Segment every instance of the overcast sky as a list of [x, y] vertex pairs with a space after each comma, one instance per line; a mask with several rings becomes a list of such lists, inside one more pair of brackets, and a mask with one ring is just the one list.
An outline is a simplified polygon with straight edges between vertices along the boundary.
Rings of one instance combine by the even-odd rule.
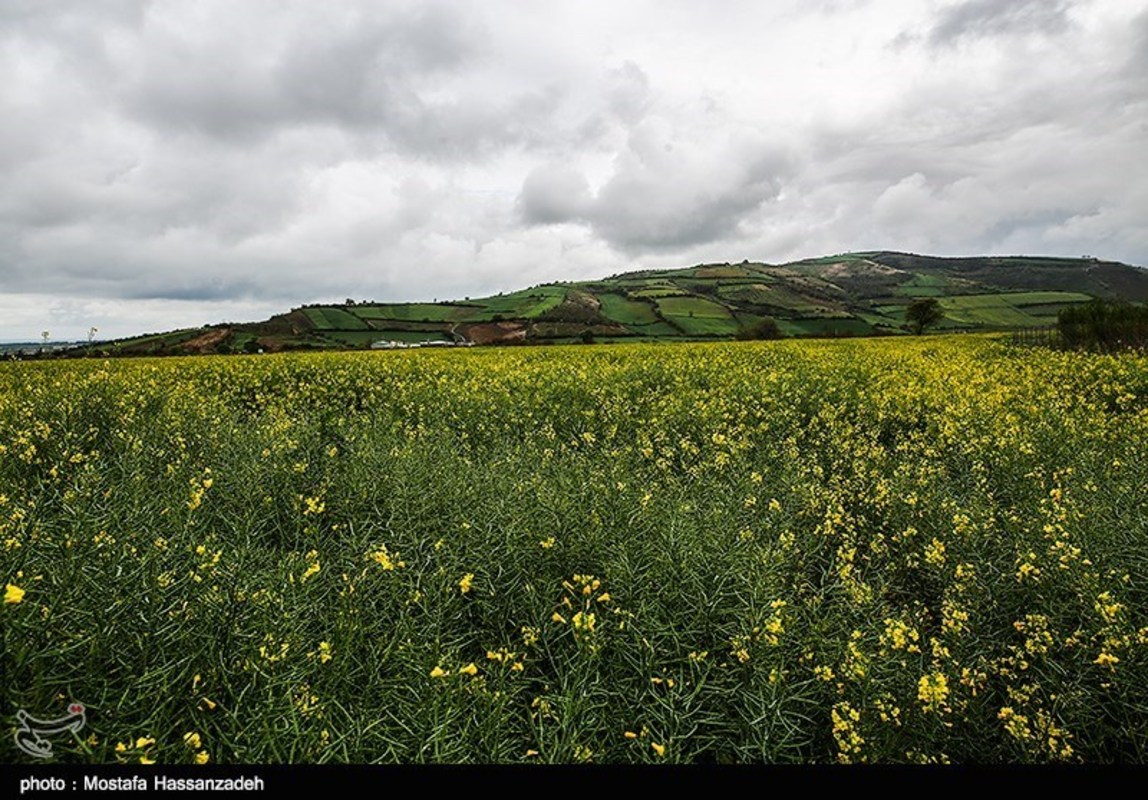
[[681, 266], [706, 261], [780, 261], [860, 249], [897, 249], [936, 254], [1086, 254], [1148, 265], [1148, 0], [650, 0], [497, 0], [441, 2], [270, 0], [0, 0], [0, 339], [79, 338], [96, 325], [101, 338], [219, 321], [259, 319], [301, 303], [350, 297], [391, 301], [477, 296], [551, 280], [595, 278], [632, 268]]

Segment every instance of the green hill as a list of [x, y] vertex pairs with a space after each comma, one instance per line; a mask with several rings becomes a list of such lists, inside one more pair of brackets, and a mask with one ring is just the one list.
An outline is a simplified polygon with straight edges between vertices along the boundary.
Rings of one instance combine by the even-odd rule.
[[259, 350], [365, 348], [376, 342], [558, 343], [588, 340], [693, 339], [728, 338], [766, 318], [774, 319], [783, 334], [790, 336], [904, 335], [905, 309], [917, 297], [936, 297], [946, 314], [938, 329], [981, 331], [1052, 325], [1060, 309], [1096, 298], [1148, 302], [1148, 269], [1089, 258], [1011, 257], [943, 258], [885, 251], [843, 254], [776, 265], [754, 262], [703, 264], [681, 269], [635, 271], [593, 281], [547, 284], [490, 297], [437, 303], [357, 303], [305, 306], [262, 322], [222, 325], [126, 339], [103, 346], [110, 353], [143, 354], [238, 352]]

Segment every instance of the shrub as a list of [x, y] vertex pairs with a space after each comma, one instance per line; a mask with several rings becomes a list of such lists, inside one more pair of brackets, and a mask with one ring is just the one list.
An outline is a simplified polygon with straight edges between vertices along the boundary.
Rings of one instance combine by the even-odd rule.
[[782, 334], [775, 320], [767, 317], [751, 325], [743, 327], [736, 335], [736, 338], [740, 340], [760, 340], [777, 339], [782, 338]]

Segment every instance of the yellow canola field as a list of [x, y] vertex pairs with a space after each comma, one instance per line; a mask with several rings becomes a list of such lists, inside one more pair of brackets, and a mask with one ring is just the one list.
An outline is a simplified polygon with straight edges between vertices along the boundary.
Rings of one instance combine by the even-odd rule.
[[[1148, 750], [1148, 358], [1016, 349], [988, 336], [921, 337], [917, 339], [599, 346], [20, 363], [0, 364], [0, 666], [4, 708], [50, 719], [83, 702], [88, 727], [53, 744], [59, 761], [147, 763], [310, 762], [947, 762], [1144, 761]], [[5, 736], [0, 752], [7, 761], [30, 760]]]

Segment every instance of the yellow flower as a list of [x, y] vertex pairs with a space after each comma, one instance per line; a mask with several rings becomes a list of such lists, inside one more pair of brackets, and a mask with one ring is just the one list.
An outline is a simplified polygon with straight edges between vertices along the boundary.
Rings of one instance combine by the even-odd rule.
[[573, 617], [571, 623], [575, 630], [580, 631], [584, 630], [590, 632], [595, 631], [596, 619], [595, 614], [589, 613], [577, 612]]
[[919, 646], [915, 643], [919, 641], [919, 632], [901, 620], [886, 618], [884, 622], [886, 627], [885, 634], [881, 637], [883, 642], [889, 642], [893, 648], [898, 650], [903, 649], [911, 653], [920, 652]]
[[940, 672], [920, 677], [918, 685], [918, 698], [922, 703], [924, 712], [936, 711], [943, 705], [949, 694], [949, 689], [946, 676]]
[[125, 753], [128, 748], [127, 744], [122, 742], [118, 742], [115, 747], [115, 751], [118, 753]]
[[472, 589], [473, 581], [475, 577], [473, 573], [466, 573], [458, 583], [461, 594], [468, 594]]
[[651, 746], [653, 750], [658, 757], [664, 757], [665, 753], [665, 746], [661, 744], [655, 742], [651, 742]]
[[936, 566], [942, 566], [945, 562], [945, 557], [946, 549], [944, 543], [935, 538], [925, 549], [925, 561], [930, 564]]
[[16, 604], [21, 603], [26, 593], [25, 590], [13, 584], [6, 584], [4, 598], [4, 604]]
[[823, 665], [814, 666], [814, 674], [820, 679], [827, 682], [834, 680], [835, 676], [834, 672], [831, 667]]
[[[1041, 575], [1041, 570], [1033, 564], [1027, 561], [1020, 564], [1017, 570], [1016, 577], [1018, 582], [1027, 579], [1034, 580]], [[1035, 554], [1029, 553], [1027, 558], [1031, 560], [1035, 560]]]
[[624, 736], [626, 739], [633, 740], [638, 738], [638, 733], [631, 731], [625, 731]]
[[1031, 737], [1031, 730], [1029, 726], [1027, 716], [1016, 713], [1012, 707], [1002, 707], [998, 714], [998, 718], [1004, 722], [1006, 731], [1012, 736], [1017, 739], [1026, 739]]
[[608, 593], [602, 593], [597, 599], [597, 601], [603, 603], [607, 603], [611, 601], [611, 595]]
[[1116, 656], [1106, 652], [1101, 652], [1093, 663], [1103, 666], [1113, 666], [1121, 660]]
[[378, 550], [368, 554], [368, 558], [376, 562], [386, 571], [390, 571], [405, 566], [404, 562], [395, 562], [384, 545], [380, 545]]
[[319, 562], [315, 561], [309, 565], [302, 575], [301, 578], [301, 582], [305, 582], [311, 577], [318, 573], [321, 569]]
[[562, 615], [555, 611], [551, 618], [553, 622], [561, 624], [566, 624], [566, 619]]
[[203, 751], [196, 754], [194, 758], [194, 762], [200, 765], [208, 763], [210, 759], [209, 752]]
[[463, 674], [474, 677], [478, 672], [478, 667], [472, 662], [459, 669], [459, 674]]
[[146, 756], [141, 755], [139, 758], [139, 763], [143, 765], [150, 765], [156, 763], [154, 759], [147, 758]]
[[551, 536], [546, 539], [539, 542], [539, 546], [543, 549], [550, 549], [554, 547], [556, 543], [555, 537]]
[[1103, 592], [1099, 596], [1095, 605], [1096, 609], [1101, 615], [1106, 623], [1112, 624], [1124, 609], [1124, 605], [1114, 601], [1109, 592]]
[[202, 745], [201, 739], [198, 733], [194, 732], [189, 732], [184, 735], [183, 739], [186, 746], [192, 749], [199, 750]]
[[332, 648], [329, 642], [324, 641], [319, 643], [319, 658], [321, 663], [326, 663], [333, 659], [331, 654]]
[[430, 673], [430, 677], [435, 678], [441, 678], [446, 676], [447, 672], [440, 667], [442, 666], [435, 666]]
[[135, 745], [135, 749], [141, 749], [155, 744], [154, 738], [141, 737], [136, 740]]

